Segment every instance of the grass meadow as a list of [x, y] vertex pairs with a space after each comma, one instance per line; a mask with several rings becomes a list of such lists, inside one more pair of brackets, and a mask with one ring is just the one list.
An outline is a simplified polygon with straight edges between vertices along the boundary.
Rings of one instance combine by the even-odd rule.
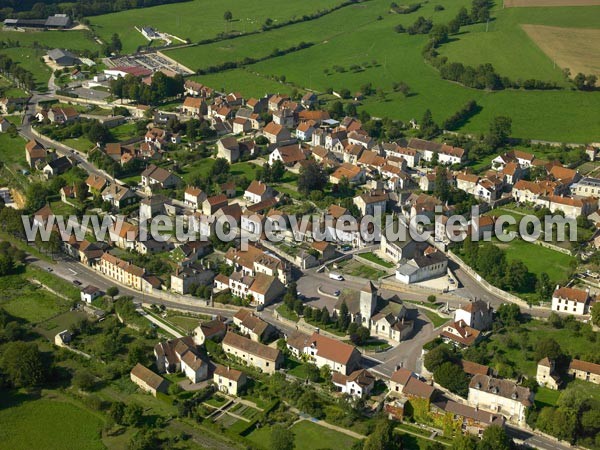
[[[267, 18], [272, 19], [274, 24], [340, 4], [342, 0], [309, 0], [302, 2], [286, 2], [278, 0], [266, 0], [259, 2], [241, 2], [234, 0], [215, 2], [208, 0], [192, 0], [194, 1], [126, 11], [89, 18], [93, 28], [102, 40], [108, 40], [113, 33], [118, 33], [122, 40], [124, 52], [133, 52], [138, 46], [146, 45], [148, 41], [133, 27], [151, 26], [163, 32], [171, 33], [182, 39], [189, 39], [193, 42], [212, 38], [223, 32], [248, 32], [260, 29]], [[230, 22], [226, 22], [223, 17], [227, 10], [232, 12], [234, 19]]]
[[42, 49], [36, 49], [28, 47], [14, 47], [10, 48], [2, 49], [2, 53], [10, 57], [14, 61], [18, 63], [23, 68], [32, 72], [38, 89], [44, 90], [47, 89], [47, 83], [51, 75], [51, 69], [42, 61], [42, 57], [46, 54], [46, 51]]
[[0, 29], [0, 41], [19, 41], [21, 47], [36, 47], [36, 43], [45, 47], [54, 48], [69, 49], [74, 51], [91, 50], [99, 50], [100, 47], [98, 43], [92, 39], [86, 31], [68, 30], [70, 31], [26, 31], [28, 32], [13, 31]]
[[[493, 92], [471, 89], [441, 79], [437, 70], [425, 63], [420, 53], [427, 37], [395, 33], [392, 28], [397, 24], [409, 25], [419, 16], [431, 17], [434, 22], [448, 22], [462, 5], [469, 6], [467, 1], [455, 0], [444, 3], [445, 11], [434, 12], [434, 4], [426, 4], [417, 12], [407, 15], [388, 14], [389, 1], [374, 0], [348, 7], [316, 20], [233, 40], [169, 51], [170, 56], [195, 69], [226, 61], [237, 61], [246, 56], [257, 58], [269, 55], [274, 48], [284, 49], [304, 41], [315, 43], [312, 47], [238, 69], [196, 77], [202, 82], [217, 89], [238, 90], [247, 96], [259, 96], [269, 92], [288, 92], [294, 87], [311, 89], [323, 93], [329, 88], [336, 90], [347, 88], [353, 93], [368, 81], [385, 92], [385, 101], [376, 96], [365, 99], [362, 107], [377, 117], [390, 117], [407, 121], [413, 118], [420, 119], [427, 108], [431, 108], [435, 121], [442, 122], [473, 98], [483, 110], [464, 124], [462, 132], [485, 132], [491, 119], [496, 115], [509, 114], [513, 120], [513, 133], [515, 137], [585, 143], [600, 133], [600, 123], [593, 117], [600, 104], [600, 92], [552, 91], [524, 91], [508, 90]], [[469, 27], [453, 42], [442, 47], [442, 53], [452, 60], [473, 64], [492, 62], [500, 74], [515, 77], [533, 76], [566, 84], [559, 68], [554, 68], [552, 62], [527, 36], [519, 24], [524, 22], [562, 26], [593, 26], [595, 7], [573, 8], [573, 15], [560, 8], [522, 8], [495, 11], [498, 19], [490, 22], [490, 32], [486, 33], [482, 24]], [[407, 97], [392, 90], [392, 84], [404, 80], [410, 87], [413, 94]], [[285, 83], [275, 81], [285, 74]], [[344, 71], [335, 71], [334, 66], [344, 67]], [[483, 50], [476, 52], [480, 41]], [[355, 70], [349, 69], [352, 65], [360, 66]], [[505, 33], [511, 36], [506, 43]]]
[[449, 60], [473, 65], [491, 63], [499, 73], [514, 79], [533, 78], [561, 83], [564, 87], [568, 85], [562, 73], [562, 68], [543, 52], [521, 27], [521, 25], [542, 25], [569, 28], [600, 28], [598, 18], [600, 14], [600, 6], [582, 7], [524, 8], [514, 8], [498, 9], [493, 13], [494, 19], [488, 24], [478, 24], [467, 27], [457, 38], [441, 47], [440, 54], [447, 56]]
[[70, 403], [49, 398], [33, 399], [28, 398], [24, 395], [10, 394], [0, 407], [0, 440], [2, 448], [15, 450], [39, 448], [71, 450], [78, 450], [82, 449], [91, 450], [106, 448], [99, 437], [103, 421], [90, 412]]
[[[333, 430], [328, 429], [308, 421], [301, 421], [292, 426], [291, 429], [295, 436], [295, 450], [311, 450], [317, 448], [351, 448], [356, 441], [356, 439]], [[268, 426], [255, 430], [246, 437], [261, 448], [269, 448], [271, 432]]]

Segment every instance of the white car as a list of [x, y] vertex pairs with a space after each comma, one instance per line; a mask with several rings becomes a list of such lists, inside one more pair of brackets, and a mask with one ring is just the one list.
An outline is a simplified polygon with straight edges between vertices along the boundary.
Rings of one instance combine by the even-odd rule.
[[344, 281], [344, 277], [342, 275], [335, 273], [330, 273], [329, 276], [330, 279], [333, 279], [339, 281]]

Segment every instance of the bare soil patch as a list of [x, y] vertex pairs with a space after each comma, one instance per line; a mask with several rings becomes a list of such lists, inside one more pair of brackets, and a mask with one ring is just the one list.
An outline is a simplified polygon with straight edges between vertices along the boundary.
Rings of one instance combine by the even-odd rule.
[[569, 68], [572, 76], [580, 72], [586, 74], [594, 74], [600, 77], [600, 29], [566, 28], [538, 25], [527, 25], [520, 25], [528, 35], [548, 57], [552, 59], [561, 68]]

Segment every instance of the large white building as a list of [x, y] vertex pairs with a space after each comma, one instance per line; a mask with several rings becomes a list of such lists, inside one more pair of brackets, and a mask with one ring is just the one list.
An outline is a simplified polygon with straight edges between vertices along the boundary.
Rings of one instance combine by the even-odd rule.
[[511, 381], [507, 380], [494, 378], [486, 375], [477, 374], [471, 380], [469, 385], [468, 404], [471, 406], [492, 412], [502, 414], [508, 421], [522, 425], [526, 423], [526, 411], [533, 403], [533, 393], [527, 388], [518, 385]]
[[557, 286], [552, 297], [552, 304], [551, 309], [554, 311], [571, 314], [584, 315], [588, 313], [590, 298], [589, 290], [584, 290], [575, 288], [563, 287]]

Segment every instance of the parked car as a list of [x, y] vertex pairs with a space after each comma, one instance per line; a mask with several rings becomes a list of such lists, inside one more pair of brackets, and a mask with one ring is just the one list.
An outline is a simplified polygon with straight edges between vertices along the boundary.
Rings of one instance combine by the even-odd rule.
[[330, 273], [329, 276], [330, 279], [333, 279], [339, 281], [344, 281], [344, 277], [342, 275], [335, 273]]
[[81, 282], [77, 280], [73, 280], [73, 284], [77, 286], [81, 286], [82, 284]]

